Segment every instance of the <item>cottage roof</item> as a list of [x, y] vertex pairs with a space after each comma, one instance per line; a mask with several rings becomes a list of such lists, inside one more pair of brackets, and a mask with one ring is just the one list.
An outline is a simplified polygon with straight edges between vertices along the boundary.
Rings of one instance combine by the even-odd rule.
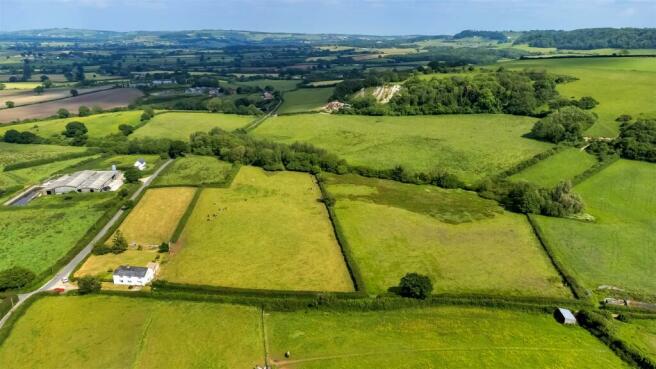
[[126, 265], [122, 265], [115, 269], [113, 273], [114, 276], [125, 277], [134, 277], [143, 278], [146, 274], [149, 268], [143, 267], [132, 266]]

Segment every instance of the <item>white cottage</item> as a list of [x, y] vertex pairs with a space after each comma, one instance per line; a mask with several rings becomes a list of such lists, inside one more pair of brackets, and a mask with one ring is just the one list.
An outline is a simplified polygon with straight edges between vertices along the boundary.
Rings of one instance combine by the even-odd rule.
[[141, 158], [136, 161], [135, 162], [133, 166], [137, 168], [138, 170], [142, 171], [146, 169], [146, 163], [145, 159]]
[[122, 265], [113, 272], [113, 283], [117, 285], [144, 286], [152, 281], [155, 275], [155, 268], [151, 267], [141, 267], [125, 265]]

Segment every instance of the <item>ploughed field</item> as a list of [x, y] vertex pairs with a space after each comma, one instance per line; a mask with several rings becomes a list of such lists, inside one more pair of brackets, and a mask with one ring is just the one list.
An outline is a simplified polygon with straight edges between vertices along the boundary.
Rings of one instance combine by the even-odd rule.
[[282, 290], [335, 291], [353, 291], [353, 286], [337, 242], [324, 204], [319, 201], [321, 195], [313, 177], [305, 173], [287, 172], [266, 172], [256, 167], [242, 167], [229, 188], [204, 188], [178, 242], [167, 264], [163, 265], [161, 278], [171, 282], [242, 288]]
[[434, 283], [434, 293], [475, 293], [561, 297], [567, 297], [571, 295], [563, 285], [558, 274], [551, 264], [524, 216], [503, 211], [494, 201], [482, 199], [474, 193], [460, 190], [446, 190], [431, 186], [421, 186], [349, 175], [345, 176], [327, 175], [327, 189], [336, 199], [335, 211], [357, 266], [361, 272], [367, 292], [375, 294], [386, 293], [390, 287], [398, 285], [400, 278], [407, 273], [414, 272], [428, 275]]
[[[6, 101], [13, 101], [15, 106], [38, 103], [46, 101], [66, 98], [71, 97], [70, 88], [52, 88], [46, 89], [43, 93], [38, 94], [31, 90], [4, 90], [0, 91], [0, 108], [6, 108]], [[81, 94], [105, 90], [112, 87], [104, 86], [92, 88], [77, 89], [78, 93]]]
[[553, 145], [522, 137], [530, 131], [536, 118], [506, 115], [454, 115], [399, 117], [380, 117], [320, 114], [302, 114], [269, 118], [252, 132], [255, 136], [290, 144], [298, 141], [306, 142], [325, 149], [347, 160], [349, 164], [381, 169], [389, 169], [402, 164], [407, 170], [427, 172], [438, 169], [444, 169], [465, 181], [471, 183], [509, 168], [549, 148]]
[[201, 131], [208, 132], [214, 128], [219, 128], [229, 132], [245, 126], [252, 121], [254, 117], [241, 115], [198, 112], [168, 112], [166, 113], [158, 114], [154, 117], [143, 127], [137, 130], [131, 137], [136, 138], [142, 138], [146, 137], [155, 138], [166, 138], [174, 140], [182, 140], [187, 142], [192, 133]]

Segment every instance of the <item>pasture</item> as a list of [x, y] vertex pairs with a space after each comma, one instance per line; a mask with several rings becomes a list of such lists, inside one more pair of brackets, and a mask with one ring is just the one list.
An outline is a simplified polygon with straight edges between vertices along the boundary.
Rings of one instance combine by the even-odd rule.
[[523, 137], [533, 126], [535, 118], [505, 115], [460, 115], [393, 117], [381, 117], [317, 114], [281, 116], [268, 119], [251, 132], [256, 136], [290, 144], [298, 141], [310, 143], [346, 159], [351, 165], [358, 165], [381, 169], [389, 169], [402, 164], [407, 170], [428, 172], [440, 168], [458, 176], [462, 180], [471, 183], [509, 168], [553, 146], [552, 145]]
[[[656, 181], [656, 164], [636, 161], [620, 160], [575, 187], [574, 191], [581, 195], [586, 205], [586, 211], [597, 219], [593, 223], [561, 218], [537, 217], [538, 221], [556, 257], [560, 259], [585, 287], [595, 289], [603, 285], [616, 287], [629, 292], [656, 296], [656, 279], [652, 278], [656, 260], [656, 193], [653, 188]], [[605, 290], [599, 294], [613, 294], [613, 291]]]
[[[50, 89], [46, 89], [43, 93], [38, 94], [31, 90], [0, 90], [0, 108], [5, 108], [5, 102], [10, 101], [14, 102], [15, 106], [18, 106], [43, 102], [71, 97], [70, 88], [52, 88]], [[79, 94], [89, 93], [104, 90], [110, 88], [107, 86], [101, 86], [101, 87], [81, 89], [77, 89]]]
[[595, 164], [597, 161], [594, 156], [587, 153], [576, 148], [568, 148], [553, 155], [531, 166], [516, 174], [508, 178], [513, 181], [523, 181], [530, 182], [543, 187], [552, 187], [563, 181], [570, 180]]
[[94, 160], [82, 163], [81, 164], [70, 169], [70, 171], [89, 170], [107, 170], [111, 169], [112, 165], [116, 165], [117, 169], [122, 170], [133, 167], [134, 163], [139, 159], [144, 159], [146, 162], [146, 168], [141, 172], [143, 176], [147, 176], [155, 171], [163, 161], [159, 155], [147, 155], [134, 154], [130, 155], [120, 155], [102, 156]]
[[263, 344], [258, 310], [250, 307], [204, 303], [174, 301], [168, 302], [148, 299], [126, 298], [111, 296], [79, 296], [75, 297], [47, 297], [35, 302], [16, 324], [6, 341], [0, 347], [0, 359], [3, 369], [87, 369], [130, 368], [140, 369], [185, 368], [221, 369], [228, 368], [252, 368], [257, 364], [262, 365], [264, 360]]
[[141, 199], [119, 227], [119, 229], [129, 244], [135, 244], [143, 246], [157, 246], [164, 242], [168, 242], [176, 228], [180, 219], [185, 212], [191, 201], [196, 190], [195, 188], [187, 188], [169, 187], [167, 188], [157, 188], [147, 190]]
[[214, 128], [220, 128], [227, 131], [231, 131], [245, 126], [252, 121], [255, 117], [248, 116], [228, 114], [197, 112], [167, 112], [169, 113], [158, 114], [153, 118], [143, 127], [137, 130], [132, 136], [134, 138], [142, 138], [146, 137], [157, 138], [165, 138], [188, 141], [191, 134], [198, 131], [208, 132]]
[[29, 161], [45, 159], [54, 159], [60, 156], [72, 153], [84, 152], [86, 148], [81, 147], [46, 145], [20, 144], [15, 144], [0, 142], [0, 168], [10, 164], [20, 163]]
[[243, 81], [235, 81], [234, 83], [237, 85], [254, 86], [264, 88], [268, 86], [272, 86], [276, 90], [282, 92], [294, 90], [300, 82], [300, 80], [292, 80], [270, 79], [255, 79], [257, 80]]
[[330, 87], [323, 87], [321, 88], [307, 88], [299, 89], [294, 91], [286, 92], [283, 96], [284, 101], [278, 111], [279, 114], [306, 112], [320, 110], [328, 101], [333, 92], [334, 88]]
[[327, 189], [336, 199], [335, 211], [356, 263], [361, 271], [367, 291], [373, 294], [381, 294], [398, 284], [401, 277], [407, 273], [415, 272], [427, 275], [433, 280], [435, 293], [479, 293], [563, 297], [570, 295], [552, 266], [524, 216], [505, 212], [493, 201], [480, 198], [475, 193], [459, 190], [446, 190], [431, 186], [420, 186], [354, 176], [332, 176], [327, 176]]
[[632, 318], [627, 324], [619, 321], [614, 321], [614, 325], [618, 336], [637, 347], [643, 354], [652, 360], [656, 360], [656, 319], [636, 319]]
[[80, 106], [86, 106], [90, 108], [94, 106], [98, 106], [103, 109], [108, 109], [126, 106], [138, 98], [142, 96], [142, 92], [137, 89], [131, 88], [115, 88], [86, 94], [59, 100], [17, 107], [10, 109], [4, 109], [0, 110], [0, 122], [10, 122], [22, 120], [45, 118], [56, 115], [58, 110], [62, 108], [67, 110], [76, 115]]
[[[601, 342], [580, 327], [566, 327], [557, 323], [550, 314], [521, 312], [467, 307], [436, 307], [434, 308], [342, 313], [307, 311], [269, 314], [265, 316], [270, 356], [277, 368], [298, 369], [320, 368], [331, 369], [403, 368], [408, 369], [443, 368], [465, 369], [470, 368], [576, 368], [630, 368]], [[285, 351], [291, 352], [291, 359], [284, 358]]]
[[155, 185], [186, 185], [195, 186], [213, 184], [221, 184], [225, 182], [233, 171], [233, 164], [219, 160], [215, 157], [201, 156], [186, 156], [175, 160], [164, 172], [159, 175], [155, 181]]
[[55, 135], [60, 136], [69, 122], [75, 121], [84, 123], [88, 130], [88, 136], [94, 138], [103, 137], [112, 134], [116, 134], [120, 132], [118, 126], [125, 124], [133, 126], [137, 126], [140, 122], [140, 117], [143, 111], [123, 111], [121, 112], [104, 113], [83, 117], [76, 117], [61, 119], [56, 119], [5, 126], [0, 126], [0, 135], [11, 129], [16, 130], [21, 132], [26, 131], [31, 132], [40, 136], [47, 138]]
[[209, 188], [203, 189], [199, 199], [169, 260], [162, 268], [162, 279], [173, 282], [243, 288], [283, 290], [341, 291], [352, 291], [353, 287], [324, 205], [319, 200], [320, 192], [311, 175], [294, 172], [266, 172], [256, 167], [242, 167], [229, 189]]
[[0, 271], [15, 266], [24, 267], [38, 274], [46, 271], [72, 248], [100, 218], [105, 212], [107, 208], [106, 201], [111, 198], [114, 194], [73, 194], [65, 196], [54, 196], [42, 197], [34, 200], [25, 206], [17, 207], [0, 207], [0, 232], [3, 242], [0, 243]]
[[585, 133], [591, 136], [614, 137], [619, 133], [619, 125], [615, 120], [620, 114], [628, 114], [634, 117], [642, 115], [656, 115], [656, 60], [652, 58], [586, 58], [514, 61], [501, 64], [508, 68], [525, 69], [545, 69], [549, 72], [574, 76], [580, 80], [558, 85], [558, 90], [563, 97], [573, 97], [592, 96], [601, 103], [592, 110], [600, 116], [598, 122]]

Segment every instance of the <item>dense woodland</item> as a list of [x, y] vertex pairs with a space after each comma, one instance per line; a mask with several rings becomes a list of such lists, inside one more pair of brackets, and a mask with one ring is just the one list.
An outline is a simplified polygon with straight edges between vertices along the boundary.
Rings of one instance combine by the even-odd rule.
[[656, 29], [624, 28], [619, 29], [611, 28], [592, 28], [590, 29], [581, 29], [569, 31], [557, 31], [553, 30], [524, 32], [515, 42], [517, 44], [528, 44], [534, 47], [553, 47], [561, 49], [566, 49], [585, 50], [607, 48], [629, 49], [656, 48]]

